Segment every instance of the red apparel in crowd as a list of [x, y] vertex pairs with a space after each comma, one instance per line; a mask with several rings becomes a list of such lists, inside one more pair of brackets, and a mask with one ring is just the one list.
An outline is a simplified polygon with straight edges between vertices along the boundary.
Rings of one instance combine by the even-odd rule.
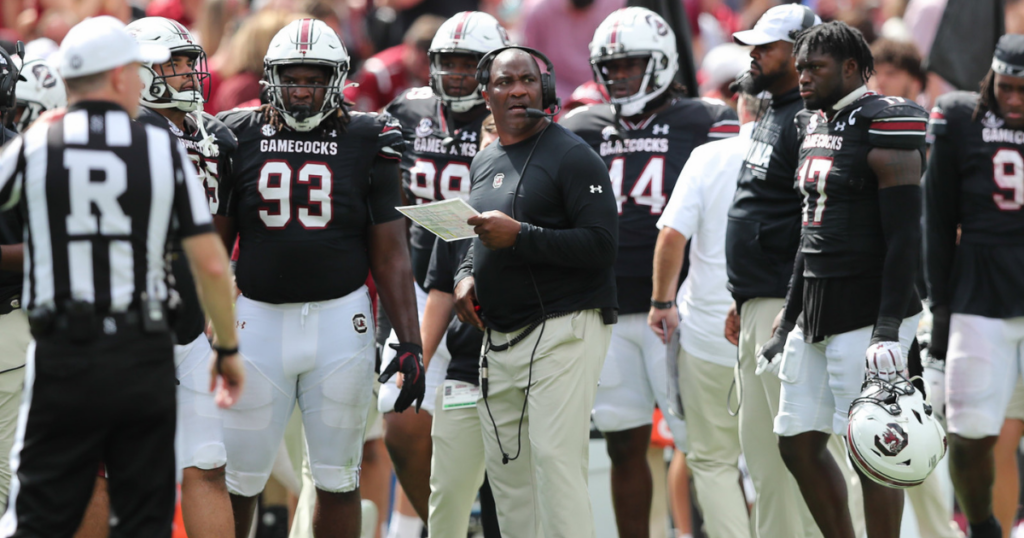
[[348, 101], [355, 103], [355, 110], [371, 112], [379, 110], [388, 104], [402, 92], [411, 86], [403, 61], [406, 49], [405, 43], [386, 49], [366, 60], [361, 69], [355, 76], [353, 81], [360, 86], [348, 88], [345, 92], [345, 96]]
[[260, 83], [261, 77], [255, 73], [241, 72], [226, 79], [217, 81], [215, 85], [215, 90], [212, 94], [210, 100], [205, 107], [206, 112], [213, 114], [235, 108], [244, 103], [260, 97], [261, 87]]
[[181, 0], [152, 0], [146, 8], [145, 12], [147, 17], [152, 17], [157, 16], [166, 18], [177, 21], [187, 28], [192, 28], [194, 21], [185, 12], [184, 7]]

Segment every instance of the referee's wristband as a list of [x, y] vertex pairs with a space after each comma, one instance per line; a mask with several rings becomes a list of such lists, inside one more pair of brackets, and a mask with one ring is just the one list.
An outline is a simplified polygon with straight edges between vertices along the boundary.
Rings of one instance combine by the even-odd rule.
[[652, 299], [650, 303], [653, 308], [661, 310], [666, 310], [671, 309], [676, 306], [675, 301], [659, 301]]

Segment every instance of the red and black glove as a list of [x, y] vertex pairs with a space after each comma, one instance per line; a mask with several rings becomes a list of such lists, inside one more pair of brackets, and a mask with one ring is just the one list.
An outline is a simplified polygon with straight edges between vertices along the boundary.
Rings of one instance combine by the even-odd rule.
[[422, 350], [421, 346], [409, 343], [400, 343], [398, 344], [389, 344], [391, 348], [396, 350], [396, 356], [384, 370], [379, 377], [380, 383], [385, 383], [397, 372], [401, 372], [404, 377], [403, 384], [398, 397], [394, 405], [394, 410], [400, 413], [407, 409], [415, 400], [416, 404], [415, 410], [418, 414], [425, 395], [425, 378], [426, 374], [422, 359]]

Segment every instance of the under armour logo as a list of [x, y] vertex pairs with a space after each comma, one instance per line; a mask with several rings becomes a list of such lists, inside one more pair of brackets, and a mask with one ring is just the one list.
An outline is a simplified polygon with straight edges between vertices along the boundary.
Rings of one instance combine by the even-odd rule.
[[461, 140], [464, 141], [476, 142], [477, 138], [477, 133], [472, 131], [463, 131], [461, 135]]
[[589, 188], [591, 193], [603, 193], [602, 186], [591, 185]]
[[337, 130], [332, 130], [328, 133], [330, 137], [335, 138], [337, 137]]
[[845, 130], [846, 124], [843, 122], [838, 122], [840, 123], [836, 124], [835, 130], [838, 131], [843, 131]]
[[657, 124], [652, 127], [652, 134], [656, 136], [661, 135], [667, 135], [669, 132], [669, 125], [667, 124], [657, 125]]
[[236, 320], [236, 328], [239, 329], [245, 329], [246, 323], [246, 321], [244, 321]]

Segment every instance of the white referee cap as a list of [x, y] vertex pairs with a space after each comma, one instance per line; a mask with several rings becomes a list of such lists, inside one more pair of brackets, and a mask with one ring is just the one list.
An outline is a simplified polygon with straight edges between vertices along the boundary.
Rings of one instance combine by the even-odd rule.
[[96, 74], [134, 62], [145, 63], [164, 63], [170, 56], [169, 48], [161, 45], [140, 44], [120, 20], [110, 16], [88, 18], [71, 28], [61, 43], [55, 63], [60, 74], [66, 79], [71, 79]]
[[808, 7], [796, 4], [787, 4], [774, 7], [766, 11], [757, 22], [753, 29], [734, 33], [733, 37], [735, 42], [742, 45], [753, 46], [762, 45], [778, 41], [794, 42], [793, 33], [804, 30], [822, 22], [820, 18]]

